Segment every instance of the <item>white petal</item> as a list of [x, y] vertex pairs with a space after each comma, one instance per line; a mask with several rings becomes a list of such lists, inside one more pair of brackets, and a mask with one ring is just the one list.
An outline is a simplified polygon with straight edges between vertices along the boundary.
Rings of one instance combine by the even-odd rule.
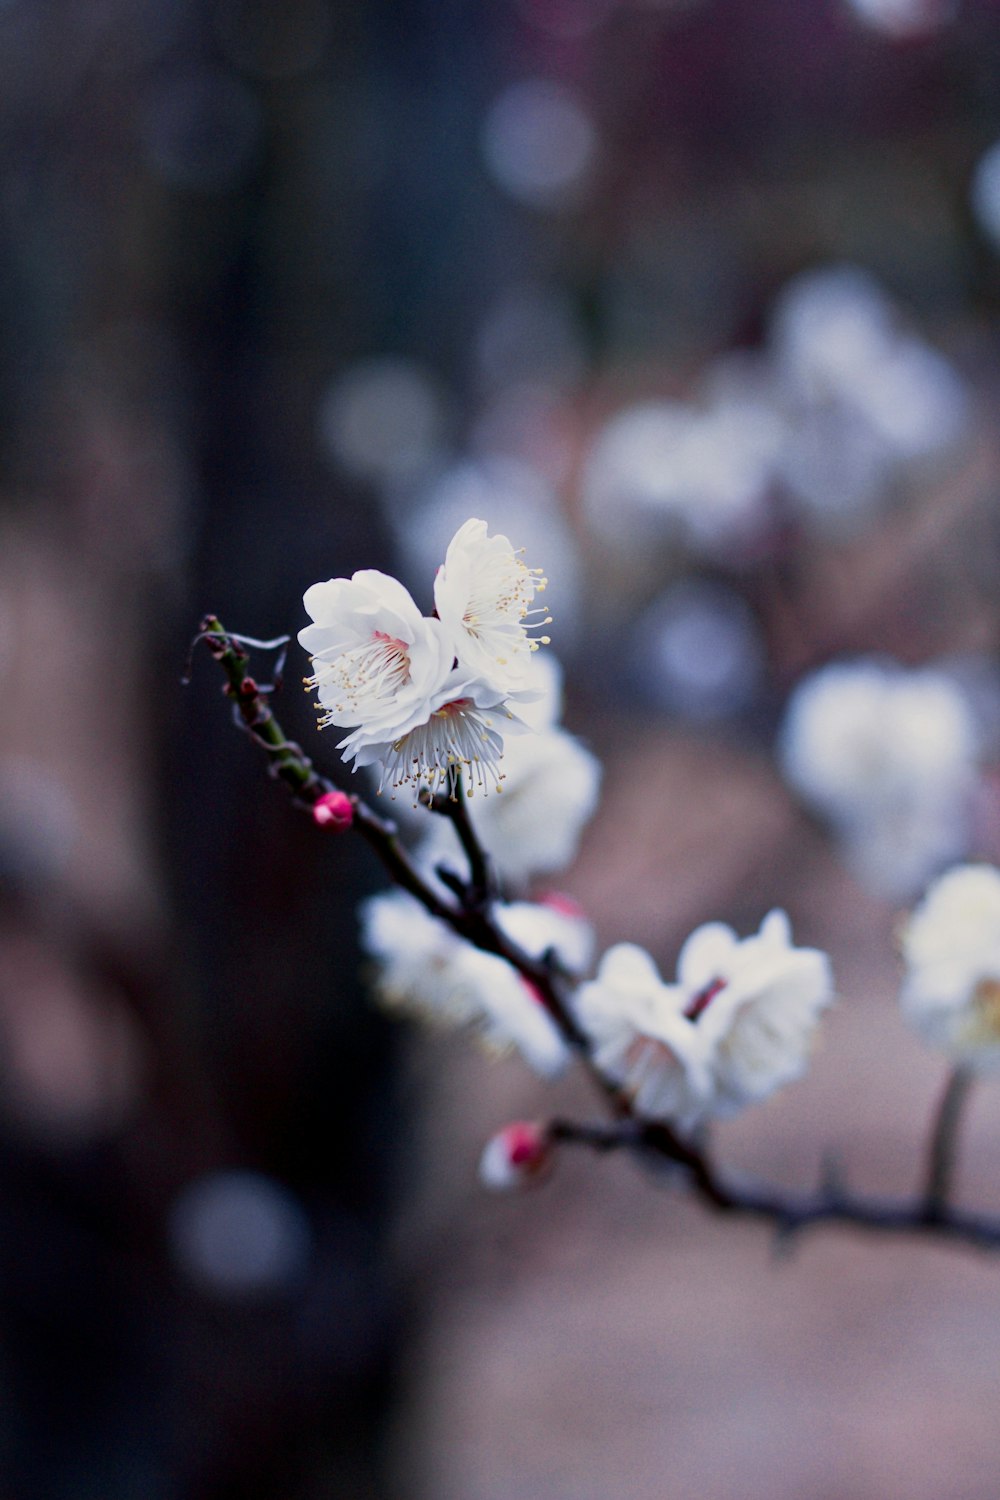
[[726, 976], [728, 965], [737, 944], [736, 934], [731, 927], [719, 922], [703, 924], [691, 934], [683, 945], [678, 958], [677, 970], [679, 982], [687, 989], [697, 991], [718, 978]]

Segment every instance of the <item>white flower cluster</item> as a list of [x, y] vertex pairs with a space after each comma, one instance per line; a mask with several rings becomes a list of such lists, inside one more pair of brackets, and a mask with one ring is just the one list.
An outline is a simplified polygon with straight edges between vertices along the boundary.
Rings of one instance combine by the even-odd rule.
[[965, 852], [970, 835], [970, 812], [977, 779], [978, 733], [969, 704], [955, 681], [934, 667], [908, 670], [886, 660], [864, 659], [830, 664], [805, 678], [791, 695], [779, 742], [779, 759], [785, 778], [806, 804], [830, 824], [850, 867], [863, 883], [878, 894], [898, 899], [913, 895], [929, 877]]
[[710, 367], [695, 400], [649, 400], [615, 412], [598, 433], [583, 468], [583, 507], [589, 525], [604, 544], [617, 550], [675, 543], [697, 556], [726, 559], [752, 556], [769, 545], [782, 518], [792, 516], [808, 529], [838, 536], [863, 528], [919, 470], [955, 450], [970, 429], [970, 401], [966, 385], [945, 356], [907, 329], [891, 299], [870, 275], [855, 265], [834, 266], [815, 268], [791, 280], [777, 301], [764, 350], [755, 356], [727, 355]]
[[694, 931], [681, 950], [676, 984], [664, 984], [650, 956], [632, 944], [618, 944], [603, 957], [596, 980], [581, 987], [577, 1002], [580, 1021], [594, 1042], [594, 1059], [607, 1075], [628, 1092], [640, 1116], [668, 1120], [687, 1132], [710, 1118], [726, 1117], [767, 1096], [805, 1072], [817, 1018], [833, 997], [829, 960], [820, 950], [793, 948], [788, 920], [782, 911], [772, 911], [756, 935], [741, 941], [729, 926], [711, 922]]
[[[408, 893], [396, 891], [369, 898], [361, 907], [362, 945], [374, 963], [374, 987], [383, 1004], [476, 1032], [492, 1050], [516, 1051], [543, 1076], [555, 1076], [570, 1059], [570, 1042], [584, 1046], [601, 1075], [630, 1101], [639, 1118], [666, 1121], [683, 1133], [761, 1099], [804, 1072], [818, 1016], [833, 997], [829, 963], [817, 950], [794, 948], [785, 913], [771, 912], [756, 935], [743, 940], [720, 922], [701, 926], [682, 947], [677, 982], [665, 984], [648, 954], [628, 943], [611, 948], [588, 983], [595, 937], [583, 914], [565, 897], [490, 903], [490, 917], [507, 939], [536, 961], [551, 952], [562, 968], [568, 1021], [551, 1013], [543, 994], [513, 965], [460, 936]], [[484, 522], [472, 520], [457, 531], [436, 578], [436, 617], [423, 619], [403, 585], [381, 573], [363, 572], [312, 587], [305, 597], [313, 622], [299, 637], [313, 658], [323, 720], [351, 730], [340, 746], [355, 765], [380, 765], [382, 783], [455, 786], [459, 771], [470, 768], [477, 783], [500, 779], [499, 756], [504, 751], [506, 789], [503, 798], [477, 799], [468, 811], [474, 830], [508, 890], [567, 864], [596, 801], [600, 772], [595, 759], [559, 726], [561, 683], [557, 664], [534, 658], [527, 624], [539, 583], [503, 537], [489, 537]], [[483, 1172], [496, 1185], [539, 1175], [551, 1144], [543, 1129], [523, 1124], [488, 1149]], [[422, 807], [425, 835], [413, 857], [429, 888], [448, 896], [436, 873], [443, 864], [459, 870], [464, 854], [452, 820]], [[510, 702], [518, 705], [523, 736], [503, 747], [493, 717], [511, 714]], [[344, 810], [330, 793], [323, 821]]]
[[488, 536], [486, 522], [470, 518], [452, 538], [434, 584], [435, 616], [423, 617], [402, 583], [372, 569], [313, 585], [303, 598], [312, 623], [299, 632], [299, 641], [312, 657], [314, 674], [306, 684], [317, 691], [322, 726], [333, 725], [350, 730], [337, 746], [355, 766], [379, 765], [381, 786], [443, 786], [453, 791], [463, 769], [483, 792], [500, 784], [505, 731], [518, 724], [511, 707], [527, 693], [526, 676], [531, 654], [546, 637], [532, 638], [531, 630], [543, 612], [532, 603], [546, 583], [539, 570], [528, 568], [504, 536]]
[[[677, 983], [664, 983], [650, 955], [633, 944], [618, 944], [603, 956], [595, 979], [579, 985], [571, 1004], [573, 1016], [606, 1078], [624, 1090], [640, 1117], [668, 1121], [687, 1133], [710, 1118], [725, 1118], [764, 1098], [806, 1071], [817, 1020], [834, 995], [829, 960], [818, 950], [793, 947], [787, 915], [774, 910], [756, 935], [742, 940], [725, 924], [709, 922], [690, 936], [680, 954]], [[495, 1051], [515, 1049], [544, 1077], [558, 1073], [569, 1059], [568, 1047], [532, 987], [502, 959], [480, 952], [452, 934], [403, 892], [370, 898], [362, 907], [362, 946], [379, 961], [375, 990], [384, 1004], [414, 1011], [430, 1021], [472, 1027]], [[588, 967], [593, 947], [593, 932], [581, 914], [558, 902], [497, 906], [496, 917], [504, 932], [534, 958], [551, 948], [566, 968], [577, 973]]]

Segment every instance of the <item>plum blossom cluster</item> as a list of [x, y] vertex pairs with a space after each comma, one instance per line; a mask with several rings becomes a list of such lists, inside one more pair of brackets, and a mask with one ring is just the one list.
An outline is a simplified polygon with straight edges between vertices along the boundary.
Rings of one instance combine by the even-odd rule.
[[[562, 680], [552, 658], [535, 659], [528, 625], [542, 576], [528, 570], [505, 537], [490, 537], [484, 522], [471, 520], [454, 535], [435, 581], [436, 616], [424, 619], [398, 581], [371, 571], [313, 586], [304, 597], [312, 622], [299, 636], [312, 658], [323, 721], [351, 731], [339, 746], [355, 766], [376, 765], [383, 785], [447, 789], [450, 798], [424, 797], [411, 819], [415, 887], [371, 897], [360, 907], [362, 945], [372, 961], [374, 991], [384, 1005], [475, 1032], [491, 1051], [514, 1051], [545, 1078], [557, 1075], [580, 1050], [594, 1074], [636, 1118], [665, 1122], [683, 1135], [762, 1099], [805, 1072], [818, 1018], [833, 996], [829, 961], [817, 950], [794, 947], [785, 913], [771, 912], [756, 935], [741, 940], [720, 922], [699, 927], [681, 951], [676, 983], [664, 983], [650, 955], [621, 943], [605, 954], [591, 980], [595, 936], [584, 915], [566, 897], [506, 900], [501, 893], [529, 895], [534, 881], [567, 865], [596, 803], [600, 772], [593, 755], [559, 725]], [[314, 803], [313, 816], [322, 827], [347, 827], [352, 803], [341, 792], [327, 792]], [[496, 886], [472, 895], [471, 874], [462, 873], [473, 840]], [[465, 776], [479, 787], [505, 779], [505, 795], [465, 804]], [[436, 905], [456, 891], [466, 904], [460, 921], [444, 922]], [[530, 971], [502, 950], [489, 951], [477, 921], [536, 968]], [[492, 1144], [483, 1171], [489, 1182], [522, 1178], [496, 1169], [500, 1145]], [[520, 737], [503, 742], [498, 718], [511, 714], [517, 702]], [[509, 1136], [522, 1164], [538, 1165], [522, 1130]], [[559, 977], [560, 1004], [538, 979], [539, 968]]]
[[970, 395], [960, 375], [940, 352], [912, 331], [880, 284], [857, 265], [830, 265], [806, 272], [788, 282], [772, 310], [765, 347], [757, 354], [728, 353], [706, 370], [700, 389], [691, 400], [650, 399], [614, 412], [597, 434], [583, 467], [583, 507], [589, 526], [604, 545], [645, 553], [662, 546], [719, 562], [756, 557], [772, 548], [787, 519], [807, 533], [840, 538], [861, 531], [907, 487], [962, 446], [970, 429]]
[[452, 538], [434, 583], [435, 614], [425, 618], [401, 582], [374, 569], [312, 585], [303, 600], [312, 623], [299, 632], [299, 641], [312, 657], [313, 673], [306, 685], [317, 693], [321, 728], [330, 725], [349, 731], [337, 746], [354, 767], [378, 766], [379, 788], [426, 785], [453, 793], [462, 771], [483, 793], [501, 784], [505, 733], [519, 724], [512, 706], [531, 693], [527, 678], [531, 653], [548, 640], [531, 632], [549, 619], [533, 601], [547, 584], [539, 569], [530, 569], [504, 536], [488, 536], [486, 522], [470, 518]]
[[[775, 909], [745, 938], [721, 921], [701, 924], [680, 947], [674, 979], [664, 979], [652, 955], [631, 942], [612, 945], [595, 964], [596, 934], [574, 901], [536, 886], [573, 858], [583, 828], [596, 806], [601, 771], [587, 748], [562, 729], [560, 669], [551, 657], [536, 658], [530, 628], [543, 575], [527, 568], [505, 537], [490, 537], [484, 522], [471, 519], [453, 537], [435, 581], [435, 614], [424, 618], [401, 583], [370, 571], [316, 585], [305, 596], [313, 624], [302, 630], [324, 721], [350, 731], [339, 744], [346, 760], [376, 769], [381, 786], [417, 788], [409, 839], [362, 800], [337, 789], [281, 731], [264, 690], [247, 674], [246, 638], [227, 635], [215, 617], [206, 617], [202, 634], [227, 673], [235, 711], [317, 827], [333, 834], [354, 827], [369, 840], [399, 888], [369, 898], [360, 905], [361, 936], [376, 996], [384, 1006], [474, 1033], [492, 1053], [514, 1053], [547, 1080], [579, 1061], [610, 1109], [611, 1123], [512, 1121], [487, 1142], [479, 1169], [486, 1186], [507, 1189], [543, 1181], [563, 1143], [629, 1150], [672, 1163], [712, 1207], [768, 1218], [784, 1232], [828, 1219], [881, 1229], [937, 1232], [980, 1245], [1000, 1247], [1000, 1222], [952, 1208], [948, 1200], [957, 1120], [972, 1075], [1000, 1069], [1000, 871], [985, 865], [957, 865], [935, 880], [902, 929], [902, 1013], [922, 1038], [951, 1057], [953, 1070], [932, 1130], [925, 1192], [911, 1203], [869, 1200], [833, 1183], [805, 1196], [726, 1183], [709, 1154], [708, 1127], [772, 1096], [805, 1073], [835, 984], [827, 954], [793, 942], [788, 915]], [[955, 687], [943, 674], [868, 661], [831, 666], [802, 685], [791, 704], [780, 748], [786, 773], [799, 792], [846, 836], [878, 828], [882, 819], [917, 818], [967, 794], [977, 735]], [[506, 777], [507, 794], [469, 803], [466, 794]], [[505, 742], [515, 705], [520, 736]]]
[[829, 959], [819, 950], [793, 947], [787, 914], [776, 910], [768, 914], [756, 935], [740, 940], [730, 926], [715, 922], [702, 925], [686, 941], [679, 955], [676, 983], [664, 983], [649, 955], [633, 944], [618, 944], [604, 955], [595, 980], [581, 987], [578, 999], [580, 1017], [593, 1040], [595, 1061], [625, 1090], [642, 1116], [671, 1120], [686, 1134], [713, 1117], [725, 1119], [805, 1073], [819, 1016], [833, 998], [833, 985]]

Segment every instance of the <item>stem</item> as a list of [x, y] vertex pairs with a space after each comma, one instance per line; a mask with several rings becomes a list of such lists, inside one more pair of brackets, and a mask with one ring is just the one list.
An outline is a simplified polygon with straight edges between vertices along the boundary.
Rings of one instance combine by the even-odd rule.
[[960, 1063], [950, 1073], [934, 1119], [928, 1147], [924, 1215], [929, 1223], [937, 1223], [947, 1212], [947, 1205], [952, 1185], [957, 1147], [957, 1139], [964, 1108], [973, 1080], [973, 1073]]
[[622, 1149], [649, 1160], [651, 1154], [686, 1169], [690, 1186], [701, 1200], [718, 1212], [756, 1218], [771, 1223], [783, 1239], [819, 1223], [840, 1223], [875, 1232], [919, 1234], [985, 1249], [1000, 1250], [1000, 1219], [952, 1209], [942, 1202], [931, 1216], [923, 1199], [902, 1200], [860, 1196], [829, 1180], [815, 1193], [785, 1194], [772, 1188], [723, 1181], [699, 1150], [680, 1141], [668, 1127], [629, 1120], [608, 1124], [585, 1124], [555, 1119], [548, 1128], [553, 1142], [581, 1145], [601, 1153]]
[[298, 804], [310, 807], [324, 793], [334, 790], [333, 784], [318, 773], [301, 747], [286, 738], [271, 710], [266, 696], [248, 672], [249, 656], [238, 642], [226, 632], [215, 615], [207, 615], [202, 621], [201, 634], [213, 656], [223, 668], [228, 680], [226, 692], [233, 702], [242, 725], [270, 756], [270, 773], [287, 784]]
[[491, 863], [473, 828], [468, 807], [468, 800], [463, 776], [458, 774], [454, 795], [442, 795], [431, 797], [427, 804], [431, 811], [448, 818], [452, 822], [467, 860], [469, 869], [469, 880], [468, 885], [470, 898], [481, 905], [496, 896], [496, 883]]

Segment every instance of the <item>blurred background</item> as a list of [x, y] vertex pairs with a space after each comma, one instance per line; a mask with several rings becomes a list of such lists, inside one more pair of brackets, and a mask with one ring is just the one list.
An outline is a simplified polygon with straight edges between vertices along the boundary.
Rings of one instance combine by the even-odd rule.
[[[771, 905], [787, 906], [799, 941], [830, 949], [841, 996], [811, 1078], [719, 1134], [732, 1166], [804, 1185], [832, 1145], [859, 1187], [906, 1191], [943, 1067], [903, 1031], [896, 1012], [898, 916], [939, 868], [966, 856], [1000, 857], [1000, 444], [1000, 6], [992, 0], [428, 0], [0, 0], [0, 682], [0, 1494], [7, 1500], [604, 1500], [608, 1497], [971, 1500], [996, 1494], [999, 1265], [969, 1252], [817, 1232], [779, 1266], [760, 1227], [722, 1224], [614, 1160], [567, 1159], [545, 1193], [495, 1201], [475, 1183], [481, 1143], [511, 1116], [548, 1112], [553, 1094], [514, 1060], [491, 1066], [460, 1038], [418, 1036], [369, 1007], [359, 977], [354, 905], [382, 879], [363, 848], [313, 834], [235, 731], [207, 656], [181, 686], [190, 641], [205, 610], [261, 639], [300, 628], [305, 585], [364, 566], [396, 571], [428, 608], [432, 571], [457, 524], [480, 515], [546, 568], [570, 726], [604, 760], [604, 800], [562, 885], [591, 913], [602, 942], [641, 941], [669, 974], [681, 939], [710, 917], [751, 931]], [[964, 1199], [999, 1211], [1000, 1104], [985, 1085], [974, 1098], [960, 1187]], [[325, 766], [293, 647], [279, 715]], [[560, 1083], [558, 1108], [590, 1112], [585, 1090]]]

